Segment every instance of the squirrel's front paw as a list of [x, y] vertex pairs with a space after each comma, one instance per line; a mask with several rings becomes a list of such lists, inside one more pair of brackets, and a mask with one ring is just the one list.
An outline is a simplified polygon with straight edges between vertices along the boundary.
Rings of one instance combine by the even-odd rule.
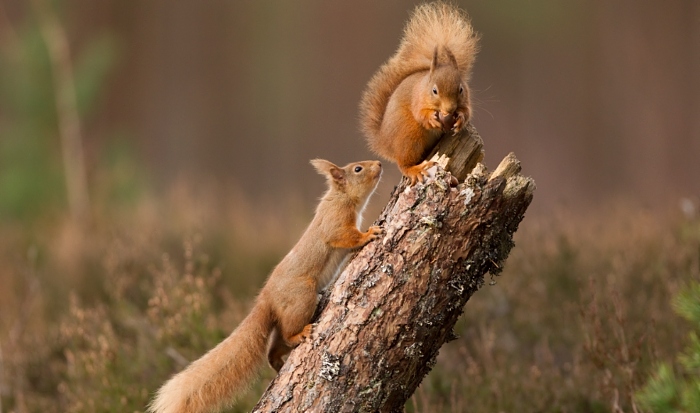
[[428, 123], [431, 128], [438, 129], [442, 129], [442, 124], [439, 117], [439, 112], [434, 110], [428, 119]]
[[464, 112], [457, 112], [455, 115], [456, 119], [454, 124], [452, 128], [453, 135], [455, 135], [460, 131], [466, 126], [466, 116]]
[[370, 234], [369, 239], [371, 241], [378, 239], [385, 234], [385, 233], [384, 229], [378, 226], [372, 226], [368, 228], [368, 233]]

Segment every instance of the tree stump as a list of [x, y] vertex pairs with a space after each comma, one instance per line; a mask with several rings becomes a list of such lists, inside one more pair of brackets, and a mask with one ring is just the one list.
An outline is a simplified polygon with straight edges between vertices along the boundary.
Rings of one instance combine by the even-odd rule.
[[352, 257], [349, 263], [321, 300], [312, 336], [294, 350], [253, 411], [258, 412], [402, 412], [405, 403], [435, 363], [440, 346], [454, 337], [453, 328], [467, 301], [483, 284], [486, 273], [498, 275], [513, 245], [512, 238], [532, 198], [535, 185], [532, 179], [519, 176], [520, 164], [511, 152], [490, 176], [480, 162], [483, 157], [482, 140], [470, 124], [463, 133], [442, 138], [430, 157], [444, 165], [424, 184], [408, 187], [404, 178], [375, 224], [383, 227], [387, 234], [381, 239], [370, 243]]

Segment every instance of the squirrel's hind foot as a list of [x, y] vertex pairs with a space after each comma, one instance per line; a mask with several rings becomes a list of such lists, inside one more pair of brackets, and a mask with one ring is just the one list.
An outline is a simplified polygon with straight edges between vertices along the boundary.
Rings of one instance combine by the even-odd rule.
[[417, 165], [412, 166], [408, 167], [400, 167], [402, 174], [407, 177], [411, 181], [409, 186], [414, 186], [418, 182], [423, 183], [429, 175], [428, 170], [429, 169], [437, 164], [436, 162], [426, 160]]

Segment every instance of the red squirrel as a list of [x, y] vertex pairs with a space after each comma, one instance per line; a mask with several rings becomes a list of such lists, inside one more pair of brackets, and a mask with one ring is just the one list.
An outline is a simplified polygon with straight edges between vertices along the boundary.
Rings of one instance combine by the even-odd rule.
[[327, 180], [329, 188], [318, 204], [314, 218], [298, 242], [274, 269], [260, 292], [250, 313], [225, 340], [173, 377], [160, 388], [148, 409], [155, 413], [196, 413], [213, 412], [230, 405], [246, 390], [264, 360], [266, 352], [269, 363], [278, 372], [284, 364], [283, 357], [310, 335], [312, 329], [311, 320], [317, 305], [317, 295], [332, 279], [350, 252], [380, 237], [383, 232], [381, 228], [372, 225], [365, 233], [359, 230], [362, 212], [379, 181], [382, 170], [380, 161], [367, 161], [351, 163], [341, 168], [326, 160], [316, 159], [310, 162]]
[[369, 82], [362, 97], [360, 107], [360, 118], [361, 126], [371, 150], [381, 156], [397, 163], [403, 175], [410, 179], [412, 185], [425, 179], [427, 169], [435, 164], [424, 160], [444, 132], [456, 133], [465, 128], [471, 116], [470, 94], [467, 82], [478, 47], [478, 39], [465, 12], [450, 4], [442, 2], [422, 4], [416, 8], [406, 26], [398, 50], [375, 74]]

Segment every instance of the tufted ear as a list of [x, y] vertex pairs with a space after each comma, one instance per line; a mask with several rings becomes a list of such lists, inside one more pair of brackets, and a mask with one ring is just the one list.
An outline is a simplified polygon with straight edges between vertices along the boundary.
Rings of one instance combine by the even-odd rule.
[[454, 55], [449, 49], [445, 48], [446, 53], [451, 64], [457, 69], [459, 69], [457, 61]]
[[431, 76], [436, 68], [437, 68], [438, 64], [438, 48], [437, 45], [434, 49], [433, 56], [431, 62], [430, 70], [430, 74]]
[[320, 159], [314, 159], [310, 161], [310, 162], [320, 174], [324, 175], [336, 182], [341, 183], [345, 180], [345, 173], [343, 169], [330, 162], [326, 160]]

